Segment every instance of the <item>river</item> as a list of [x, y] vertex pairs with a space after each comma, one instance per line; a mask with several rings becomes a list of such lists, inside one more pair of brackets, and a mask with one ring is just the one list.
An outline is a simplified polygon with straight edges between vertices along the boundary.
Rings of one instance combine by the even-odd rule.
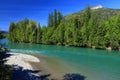
[[55, 71], [60, 70], [57, 72], [62, 73], [78, 73], [83, 75], [87, 78], [84, 80], [120, 80], [120, 53], [119, 51], [115, 51], [99, 50], [87, 48], [71, 47], [62, 46], [50, 45], [33, 44], [21, 43], [14, 43], [10, 42], [6, 39], [4, 39], [0, 41], [0, 42], [5, 44], [12, 52], [15, 52], [29, 54], [34, 54], [46, 57], [49, 64], [53, 65], [54, 66], [50, 68]]

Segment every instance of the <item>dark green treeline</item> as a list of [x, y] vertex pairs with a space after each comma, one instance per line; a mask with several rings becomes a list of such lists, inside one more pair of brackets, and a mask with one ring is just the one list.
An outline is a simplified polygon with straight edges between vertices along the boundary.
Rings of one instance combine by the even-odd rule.
[[118, 14], [107, 19], [103, 19], [101, 15], [99, 13], [97, 14], [93, 13], [89, 6], [82, 12], [82, 14], [77, 16], [73, 18], [66, 19], [66, 18], [62, 16], [61, 12], [60, 12], [56, 10], [48, 16], [48, 26], [40, 26], [40, 23], [37, 25], [35, 21], [31, 20], [25, 19], [16, 23], [12, 22], [10, 23], [9, 34], [9, 39], [14, 42], [18, 42], [33, 43], [50, 44], [65, 45], [70, 46], [87, 47], [91, 47], [103, 49], [110, 47], [113, 49], [119, 49], [120, 47], [120, 16], [119, 12]]

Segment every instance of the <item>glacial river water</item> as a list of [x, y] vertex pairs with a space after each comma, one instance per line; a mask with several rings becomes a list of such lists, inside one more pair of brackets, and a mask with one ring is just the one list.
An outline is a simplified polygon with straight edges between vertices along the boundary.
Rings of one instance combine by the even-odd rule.
[[[54, 69], [52, 70], [57, 70], [59, 69], [61, 73], [78, 73], [86, 77], [86, 79], [84, 80], [120, 80], [120, 51], [115, 51], [99, 50], [86, 48], [72, 47], [59, 46], [53, 45], [46, 45], [36, 44], [18, 43], [14, 43], [10, 42], [6, 39], [4, 39], [0, 41], [0, 42], [5, 44], [12, 52], [15, 52], [29, 54], [35, 54], [44, 56], [48, 58], [49, 59], [48, 62], [49, 63], [52, 65], [54, 65]], [[56, 66], [56, 62], [58, 64], [59, 62], [59, 67], [57, 64]]]

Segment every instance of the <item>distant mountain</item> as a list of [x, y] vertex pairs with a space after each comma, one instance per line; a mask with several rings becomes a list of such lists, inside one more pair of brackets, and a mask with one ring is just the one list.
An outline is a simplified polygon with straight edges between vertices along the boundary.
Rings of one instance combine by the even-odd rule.
[[0, 33], [4, 34], [8, 34], [8, 32], [6, 31], [0, 31]]
[[[94, 17], [94, 13], [96, 15], [101, 15], [103, 17], [101, 18], [105, 20], [115, 15], [120, 12], [120, 9], [114, 9], [108, 8], [104, 8], [101, 6], [96, 6], [98, 9], [91, 9]], [[77, 15], [78, 16], [82, 15], [85, 10], [83, 10], [72, 14], [70, 14], [66, 16], [65, 17], [66, 20], [74, 19]], [[91, 7], [94, 8], [96, 7]], [[100, 8], [98, 8], [98, 7], [99, 7]]]
[[92, 10], [103, 8], [103, 6], [102, 5], [99, 5], [91, 7]]

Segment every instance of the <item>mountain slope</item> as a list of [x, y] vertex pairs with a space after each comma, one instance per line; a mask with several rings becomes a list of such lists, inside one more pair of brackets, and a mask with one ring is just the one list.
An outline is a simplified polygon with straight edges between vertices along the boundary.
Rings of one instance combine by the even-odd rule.
[[[106, 8], [102, 8], [98, 9], [92, 10], [93, 16], [95, 15], [93, 14], [100, 15], [103, 17], [101, 18], [105, 20], [119, 13], [120, 11], [120, 9], [116, 9]], [[81, 16], [84, 12], [86, 10], [83, 10], [72, 14], [70, 14], [66, 16], [65, 17], [66, 20], [74, 19], [76, 16]]]

